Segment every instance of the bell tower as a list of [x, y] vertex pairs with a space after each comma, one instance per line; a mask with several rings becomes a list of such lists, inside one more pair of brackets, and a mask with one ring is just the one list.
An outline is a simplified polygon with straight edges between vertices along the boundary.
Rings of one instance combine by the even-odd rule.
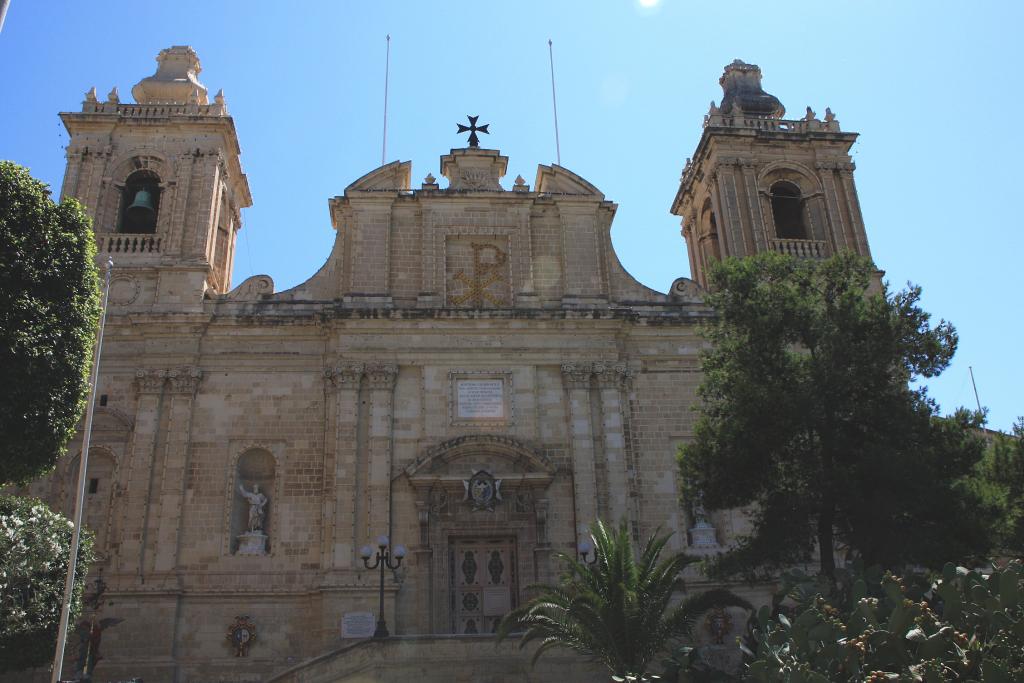
[[229, 290], [237, 232], [241, 227], [241, 209], [252, 205], [248, 184], [239, 162], [240, 151], [233, 121], [229, 116], [222, 91], [209, 103], [206, 89], [196, 78], [202, 69], [196, 53], [188, 46], [175, 46], [159, 52], [157, 72], [132, 87], [135, 104], [121, 103], [116, 86], [101, 103], [92, 87], [78, 112], [60, 114], [70, 136], [62, 195], [80, 199], [93, 218], [99, 258], [113, 257], [116, 265], [121, 305], [158, 310], [197, 310], [205, 297]]
[[696, 151], [686, 163], [671, 212], [682, 217], [682, 234], [687, 242], [692, 278], [706, 288], [706, 264], [729, 256], [742, 257], [765, 251], [774, 251], [803, 258], [824, 258], [843, 250], [871, 257], [853, 177], [854, 166], [849, 152], [858, 134], [843, 131], [829, 108], [821, 120], [809, 106], [801, 119], [786, 119], [782, 102], [762, 89], [760, 67], [737, 60], [725, 67], [720, 83], [724, 91], [720, 106], [712, 101]]

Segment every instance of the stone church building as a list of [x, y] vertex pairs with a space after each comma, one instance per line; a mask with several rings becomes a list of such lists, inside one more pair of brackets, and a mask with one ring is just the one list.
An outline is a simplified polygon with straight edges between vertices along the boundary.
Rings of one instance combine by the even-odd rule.
[[[669, 529], [673, 550], [713, 553], [745, 528], [738, 513], [704, 514], [679, 498], [675, 452], [691, 435], [699, 373], [699, 324], [713, 313], [701, 302], [705, 267], [712, 260], [770, 250], [816, 259], [845, 249], [869, 256], [849, 152], [857, 134], [843, 132], [831, 112], [786, 120], [782, 103], [762, 90], [759, 67], [737, 61], [724, 68], [722, 102], [712, 105], [670, 210], [681, 219], [693, 279], [679, 278], [665, 294], [640, 285], [621, 267], [609, 235], [617, 205], [587, 180], [558, 165], [539, 165], [533, 183], [503, 181], [508, 157], [473, 144], [441, 156], [439, 169], [416, 184], [410, 161], [396, 161], [372, 170], [327, 201], [336, 240], [321, 269], [292, 290], [276, 291], [270, 275], [253, 276], [231, 287], [236, 239], [251, 198], [235, 128], [222, 94], [209, 98], [194, 50], [175, 46], [159, 53], [157, 71], [131, 88], [135, 104], [89, 92], [79, 111], [60, 114], [70, 136], [62, 195], [80, 199], [94, 219], [100, 261], [115, 260], [86, 491], [85, 523], [95, 534], [99, 557], [90, 574], [91, 605], [81, 619], [118, 621], [103, 629], [97, 682], [142, 677], [147, 683], [235, 681], [520, 680], [601, 681], [599, 673], [567, 655], [543, 659], [535, 670], [513, 646], [496, 649], [489, 635], [502, 615], [525, 599], [528, 585], [555, 580], [561, 569], [556, 552], [573, 553], [587, 523], [625, 520], [637, 539]], [[80, 436], [54, 474], [26, 488], [68, 514], [72, 509]], [[388, 536], [393, 570], [384, 572], [384, 612], [378, 610], [380, 569], [369, 569], [380, 536]], [[365, 640], [382, 616], [392, 636], [385, 643]], [[64, 674], [71, 678], [80, 644], [72, 632]]]

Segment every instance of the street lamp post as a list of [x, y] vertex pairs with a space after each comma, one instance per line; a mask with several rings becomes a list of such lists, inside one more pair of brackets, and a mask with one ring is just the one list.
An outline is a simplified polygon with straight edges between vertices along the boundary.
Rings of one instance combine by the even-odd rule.
[[[593, 565], [597, 563], [598, 559], [594, 544], [591, 539], [584, 537], [579, 543], [577, 549], [583, 564], [588, 565]], [[588, 560], [588, 556], [593, 552], [593, 558]]]
[[407, 552], [403, 544], [396, 545], [393, 549], [389, 549], [389, 538], [383, 535], [376, 540], [378, 548], [374, 562], [371, 566], [370, 561], [374, 554], [373, 548], [369, 545], [363, 546], [360, 552], [365, 567], [369, 569], [380, 568], [379, 598], [379, 611], [376, 629], [373, 635], [374, 639], [387, 638], [389, 634], [384, 616], [384, 584], [385, 568], [395, 570], [400, 566]]

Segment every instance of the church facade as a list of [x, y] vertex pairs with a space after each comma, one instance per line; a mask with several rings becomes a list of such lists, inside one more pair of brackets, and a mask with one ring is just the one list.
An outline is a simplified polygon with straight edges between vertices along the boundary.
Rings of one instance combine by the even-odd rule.
[[[122, 620], [104, 631], [98, 681], [136, 676], [155, 681], [379, 680], [312, 674], [324, 655], [350, 651], [383, 618], [396, 641], [457, 636], [462, 658], [494, 656], [487, 635], [534, 583], [554, 582], [561, 570], [556, 552], [573, 553], [588, 523], [625, 521], [637, 539], [668, 529], [673, 550], [714, 553], [745, 529], [739, 513], [703, 514], [679, 499], [675, 452], [690, 437], [699, 375], [700, 323], [714, 314], [701, 301], [705, 266], [712, 260], [770, 250], [816, 259], [846, 248], [869, 256], [848, 154], [857, 134], [842, 132], [832, 113], [785, 120], [782, 104], [762, 90], [759, 68], [736, 61], [722, 75], [724, 97], [706, 116], [702, 138], [684, 172], [671, 211], [681, 217], [694, 279], [678, 278], [666, 294], [642, 286], [623, 269], [611, 247], [610, 228], [617, 206], [589, 182], [560, 165], [539, 166], [532, 186], [520, 177], [503, 187], [507, 157], [472, 144], [441, 157], [439, 175], [414, 184], [411, 162], [392, 162], [369, 172], [327, 202], [337, 241], [322, 268], [306, 282], [280, 293], [266, 274], [229, 285], [243, 209], [252, 204], [232, 119], [220, 93], [211, 101], [198, 79], [199, 60], [189, 47], [161, 51], [156, 73], [133, 87], [134, 105], [88, 93], [80, 111], [60, 114], [70, 135], [62, 194], [80, 199], [93, 217], [100, 261], [115, 260], [86, 490], [85, 524], [94, 531], [99, 558], [90, 576], [95, 606], [84, 615]], [[81, 436], [55, 472], [26, 490], [71, 513]], [[393, 569], [385, 572], [383, 612], [378, 608], [380, 569], [370, 569], [385, 535]], [[591, 680], [584, 669], [565, 669], [561, 680]], [[72, 635], [65, 676], [76, 659]]]

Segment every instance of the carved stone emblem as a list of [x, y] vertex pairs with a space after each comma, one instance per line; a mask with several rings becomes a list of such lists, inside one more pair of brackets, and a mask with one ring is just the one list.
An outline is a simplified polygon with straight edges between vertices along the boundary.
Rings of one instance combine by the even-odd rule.
[[249, 647], [256, 638], [256, 626], [250, 620], [246, 614], [245, 616], [236, 616], [234, 622], [229, 626], [226, 638], [229, 640], [234, 650], [236, 657], [243, 657], [247, 656]]
[[471, 305], [477, 308], [482, 308], [485, 302], [495, 306], [505, 305], [506, 299], [487, 290], [492, 285], [505, 282], [502, 271], [508, 259], [507, 254], [495, 245], [483, 243], [471, 243], [473, 254], [473, 271], [471, 276], [462, 271], [458, 272], [453, 279], [464, 286], [462, 294], [449, 296], [450, 303], [455, 306]]
[[465, 492], [464, 502], [469, 502], [473, 510], [482, 510], [493, 511], [496, 503], [501, 502], [501, 479], [495, 479], [493, 475], [485, 470], [478, 470], [468, 479], [463, 481]]

